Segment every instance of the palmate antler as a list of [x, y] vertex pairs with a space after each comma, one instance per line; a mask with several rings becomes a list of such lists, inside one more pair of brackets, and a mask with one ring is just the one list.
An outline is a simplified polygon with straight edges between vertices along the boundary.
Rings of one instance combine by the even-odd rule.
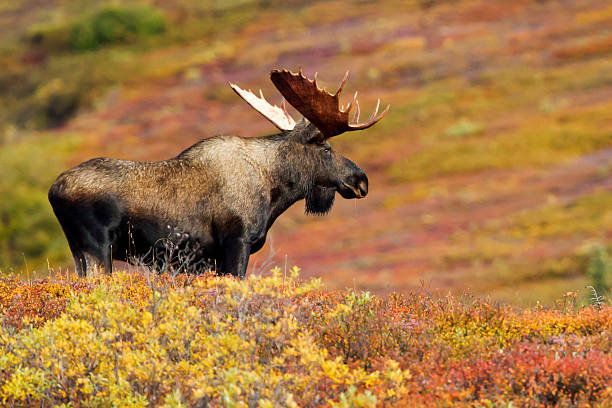
[[[390, 105], [377, 117], [380, 101], [379, 99], [375, 110], [370, 117], [368, 121], [362, 124], [358, 123], [360, 111], [356, 92], [351, 102], [345, 109], [340, 106], [339, 96], [348, 78], [348, 70], [337, 92], [333, 95], [318, 87], [316, 73], [313, 81], [305, 77], [301, 70], [296, 74], [286, 70], [272, 70], [271, 79], [276, 87], [289, 103], [320, 130], [327, 139], [348, 131], [365, 129], [373, 125], [385, 116], [389, 109]], [[353, 119], [349, 121], [349, 114], [354, 105], [356, 107]]]
[[287, 111], [286, 108], [284, 98], [281, 103], [281, 108], [275, 105], [271, 105], [268, 101], [266, 101], [261, 90], [259, 92], [261, 97], [258, 97], [249, 90], [249, 91], [244, 90], [234, 84], [230, 83], [230, 85], [235, 92], [240, 96], [251, 106], [281, 130], [291, 130], [295, 127], [296, 123]]
[[[380, 101], [379, 99], [374, 111], [367, 122], [359, 124], [359, 117], [360, 111], [356, 92], [350, 104], [345, 108], [340, 106], [339, 96], [348, 78], [348, 70], [337, 92], [333, 95], [318, 87], [316, 73], [313, 81], [305, 77], [301, 70], [296, 74], [286, 70], [272, 70], [271, 79], [275, 86], [291, 105], [320, 130], [324, 137], [329, 138], [350, 131], [365, 129], [373, 125], [385, 116], [389, 109], [390, 105], [377, 117]], [[234, 84], [229, 83], [233, 90], [255, 109], [281, 130], [292, 130], [296, 123], [287, 111], [283, 100], [280, 107], [271, 104], [265, 100], [261, 91], [259, 98], [250, 91], [246, 91]], [[352, 120], [349, 120], [349, 113], [355, 105], [355, 113]]]

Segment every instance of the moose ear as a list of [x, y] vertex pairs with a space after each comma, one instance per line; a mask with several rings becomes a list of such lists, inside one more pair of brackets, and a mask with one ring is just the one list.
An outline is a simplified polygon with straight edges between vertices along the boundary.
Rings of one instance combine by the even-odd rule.
[[314, 143], [318, 144], [322, 143], [325, 139], [324, 135], [320, 131], [316, 126], [309, 122], [306, 118], [301, 118], [297, 123], [294, 129], [287, 132], [288, 136], [299, 143], [306, 144]]

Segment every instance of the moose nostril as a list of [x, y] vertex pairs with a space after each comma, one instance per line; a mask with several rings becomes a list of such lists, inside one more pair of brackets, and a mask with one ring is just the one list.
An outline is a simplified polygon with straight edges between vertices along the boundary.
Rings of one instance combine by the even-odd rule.
[[362, 196], [363, 196], [367, 195], [368, 189], [368, 185], [367, 181], [363, 180], [358, 184], [358, 186], [359, 190]]

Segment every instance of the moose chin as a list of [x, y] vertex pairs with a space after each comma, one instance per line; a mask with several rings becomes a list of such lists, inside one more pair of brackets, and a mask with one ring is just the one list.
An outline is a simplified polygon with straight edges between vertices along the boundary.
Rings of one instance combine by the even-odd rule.
[[[232, 89], [252, 107], [279, 128], [280, 133], [260, 137], [218, 136], [205, 139], [188, 148], [174, 158], [156, 162], [138, 162], [106, 158], [95, 158], [62, 173], [50, 188], [48, 197], [73, 254], [77, 273], [83, 277], [96, 266], [111, 274], [113, 260], [132, 262], [139, 260], [154, 269], [157, 255], [170, 245], [190, 252], [186, 267], [193, 267], [211, 259], [219, 273], [245, 277], [250, 254], [257, 252], [264, 245], [267, 233], [277, 217], [297, 201], [305, 199], [307, 213], [323, 215], [332, 209], [336, 192], [346, 199], [364, 198], [368, 191], [368, 177], [358, 165], [333, 150], [327, 140], [348, 131], [365, 129], [377, 123], [389, 111], [389, 106], [377, 117], [380, 100], [368, 121], [359, 124], [359, 107], [356, 94], [347, 108], [340, 107], [339, 96], [348, 78], [348, 71], [337, 93], [333, 95], [318, 87], [316, 80], [285, 70], [274, 70], [269, 77], [286, 100], [305, 117], [297, 122], [287, 113], [284, 99], [280, 107], [268, 103], [260, 92], [260, 97], [231, 83]], [[349, 120], [349, 113], [354, 108], [354, 116]]]

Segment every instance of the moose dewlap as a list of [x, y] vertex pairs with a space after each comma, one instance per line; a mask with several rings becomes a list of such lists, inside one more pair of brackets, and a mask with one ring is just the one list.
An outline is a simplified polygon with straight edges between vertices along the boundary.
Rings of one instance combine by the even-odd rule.
[[[105, 158], [92, 159], [62, 173], [49, 189], [49, 200], [68, 241], [79, 275], [85, 275], [96, 265], [111, 274], [113, 260], [143, 263], [153, 268], [164, 262], [189, 271], [196, 271], [209, 262], [213, 263], [218, 272], [244, 277], [250, 255], [264, 246], [267, 233], [277, 217], [297, 201], [306, 199], [306, 213], [325, 214], [332, 208], [336, 191], [346, 199], [366, 197], [368, 189], [368, 177], [358, 165], [334, 151], [326, 140], [344, 132], [368, 128], [376, 123], [388, 112], [389, 106], [377, 117], [378, 105], [368, 121], [359, 124], [359, 107], [356, 95], [346, 109], [340, 107], [339, 96], [348, 78], [348, 72], [337, 92], [333, 95], [318, 87], [315, 80], [284, 70], [273, 70], [271, 80], [284, 98], [305, 117], [297, 122], [286, 112], [284, 100], [280, 107], [268, 103], [260, 92], [260, 97], [231, 83], [233, 90], [250, 105], [280, 129], [280, 133], [261, 137], [217, 136], [200, 141], [173, 158], [158, 162], [138, 162]], [[350, 121], [349, 114], [354, 106], [356, 112]]]

